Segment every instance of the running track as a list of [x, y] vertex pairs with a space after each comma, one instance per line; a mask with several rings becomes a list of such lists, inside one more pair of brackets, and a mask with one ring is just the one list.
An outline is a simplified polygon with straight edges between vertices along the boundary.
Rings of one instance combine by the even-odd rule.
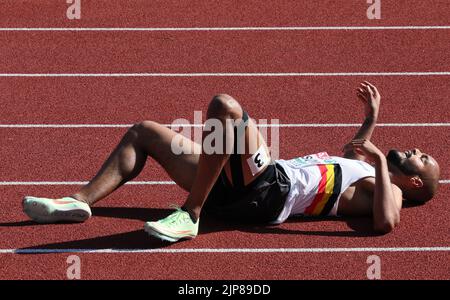
[[[81, 21], [65, 20], [66, 1], [21, 2], [4, 0], [0, 6], [0, 103], [2, 108], [0, 122], [0, 171], [0, 278], [65, 279], [69, 251], [81, 257], [83, 279], [365, 279], [368, 255], [376, 254], [381, 257], [383, 279], [449, 279], [449, 212], [450, 170], [447, 164], [450, 134], [449, 92], [450, 50], [450, 29], [409, 29], [345, 30], [339, 27], [370, 26], [449, 26], [450, 6], [442, 1], [382, 1], [382, 20], [370, 21], [365, 18], [366, 1], [320, 1], [274, 1], [261, 7], [258, 1], [197, 1], [195, 6], [174, 1], [123, 1], [83, 2]], [[213, 94], [225, 92], [235, 96], [255, 119], [280, 119], [280, 157], [291, 157], [324, 150], [339, 155], [340, 148], [353, 134], [362, 118], [362, 109], [354, 95], [356, 84], [367, 79], [379, 86], [383, 97], [380, 124], [372, 139], [381, 149], [418, 147], [432, 154], [441, 164], [443, 179], [438, 196], [426, 206], [404, 208], [400, 226], [391, 234], [380, 236], [370, 233], [370, 220], [359, 218], [340, 220], [294, 220], [276, 227], [235, 226], [204, 219], [199, 237], [192, 241], [169, 245], [147, 237], [142, 228], [143, 222], [167, 215], [169, 203], [181, 203], [186, 194], [174, 185], [160, 167], [151, 162], [137, 179], [141, 184], [125, 186], [95, 208], [96, 217], [83, 224], [37, 225], [28, 221], [21, 211], [21, 199], [25, 194], [59, 196], [73, 192], [77, 187], [69, 182], [89, 180], [130, 124], [147, 118], [168, 124], [178, 117], [193, 121], [193, 110], [203, 110]], [[275, 27], [318, 27], [335, 26], [334, 30], [190, 30], [185, 28]], [[60, 31], [24, 30], [32, 28], [68, 28], [167, 28], [159, 31]], [[210, 73], [201, 77], [192, 77], [199, 73]], [[165, 73], [184, 75], [173, 78]], [[367, 77], [354, 73], [373, 73]], [[73, 78], [61, 75], [79, 74]]]

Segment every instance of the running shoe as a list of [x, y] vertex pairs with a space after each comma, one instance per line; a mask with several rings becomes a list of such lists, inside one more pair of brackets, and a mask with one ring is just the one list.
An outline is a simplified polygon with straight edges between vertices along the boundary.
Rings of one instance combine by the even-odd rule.
[[198, 233], [199, 223], [199, 219], [194, 223], [191, 218], [188, 212], [184, 211], [180, 208], [176, 208], [176, 211], [167, 217], [158, 221], [154, 222], [146, 222], [144, 226], [145, 231], [149, 234], [165, 241], [175, 242], [181, 239], [192, 239], [196, 237]]
[[92, 214], [89, 205], [70, 197], [65, 197], [60, 199], [38, 198], [39, 197], [26, 196], [23, 200], [23, 211], [33, 220], [39, 223], [52, 223], [61, 221], [72, 222], [83, 222], [90, 218]]

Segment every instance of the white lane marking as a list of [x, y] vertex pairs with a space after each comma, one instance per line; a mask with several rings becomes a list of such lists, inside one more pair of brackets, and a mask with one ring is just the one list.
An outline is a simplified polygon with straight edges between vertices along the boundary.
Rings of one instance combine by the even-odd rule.
[[180, 253], [326, 253], [349, 252], [446, 252], [450, 251], [450, 247], [394, 247], [390, 248], [384, 247], [369, 247], [365, 248], [196, 248], [174, 249], [36, 249], [0, 249], [0, 254], [21, 254], [66, 253], [105, 253], [109, 254], [120, 253], [163, 253], [173, 254]]
[[[0, 181], [0, 186], [42, 186], [63, 185], [84, 185], [88, 183], [88, 181]], [[173, 181], [130, 181], [124, 184], [128, 185], [173, 185], [177, 184]], [[439, 181], [440, 184], [450, 184], [450, 179], [440, 180]]]
[[450, 26], [444, 25], [440, 26], [404, 25], [398, 26], [299, 26], [279, 27], [275, 26], [265, 27], [4, 27], [0, 28], [0, 31], [151, 31], [228, 31], [318, 31], [341, 30], [347, 31], [348, 30], [446, 30], [450, 29]]
[[[84, 185], [88, 183], [88, 181], [0, 181], [0, 186], [16, 186], [18, 185], [31, 186], [66, 185]], [[177, 184], [173, 181], [130, 181], [125, 183], [127, 185], [174, 185]]]
[[[129, 128], [134, 124], [0, 124], [0, 128], [73, 128]], [[291, 128], [299, 128], [303, 127], [307, 128], [334, 127], [360, 127], [362, 124], [354, 123], [327, 123], [329, 124], [321, 123], [300, 123], [296, 124], [257, 124], [258, 127], [268, 127]], [[450, 123], [378, 123], [376, 127], [450, 127]], [[167, 127], [175, 126], [180, 127], [203, 127], [203, 124], [179, 124], [175, 125], [171, 124], [160, 124]]]
[[0, 77], [328, 77], [337, 76], [341, 77], [354, 76], [450, 76], [450, 72], [442, 71], [444, 72], [336, 72], [299, 73], [0, 73]]

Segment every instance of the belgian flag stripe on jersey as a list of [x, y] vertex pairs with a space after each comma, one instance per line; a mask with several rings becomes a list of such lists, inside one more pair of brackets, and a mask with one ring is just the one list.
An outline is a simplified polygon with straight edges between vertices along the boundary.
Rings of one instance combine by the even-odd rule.
[[319, 216], [324, 216], [328, 215], [339, 196], [341, 191], [342, 179], [342, 173], [341, 168], [339, 164], [328, 164], [326, 165], [318, 165], [321, 175], [321, 179], [319, 184], [317, 193], [311, 205], [307, 207], [304, 214], [306, 215]]

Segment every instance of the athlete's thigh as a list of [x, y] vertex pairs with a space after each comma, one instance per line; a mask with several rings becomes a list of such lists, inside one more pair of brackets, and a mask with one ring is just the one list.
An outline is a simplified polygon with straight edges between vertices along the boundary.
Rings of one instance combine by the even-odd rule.
[[190, 191], [193, 182], [196, 174], [201, 146], [188, 138], [164, 126], [152, 122], [152, 137], [143, 143], [148, 154], [158, 162], [175, 182], [178, 185], [187, 191]]
[[[257, 178], [267, 167], [272, 161], [267, 144], [262, 134], [259, 130], [255, 122], [251, 119], [249, 119], [245, 132], [245, 148], [245, 153], [241, 155], [241, 164], [244, 180], [244, 184], [246, 185]], [[225, 173], [232, 183], [230, 159], [225, 166]]]

